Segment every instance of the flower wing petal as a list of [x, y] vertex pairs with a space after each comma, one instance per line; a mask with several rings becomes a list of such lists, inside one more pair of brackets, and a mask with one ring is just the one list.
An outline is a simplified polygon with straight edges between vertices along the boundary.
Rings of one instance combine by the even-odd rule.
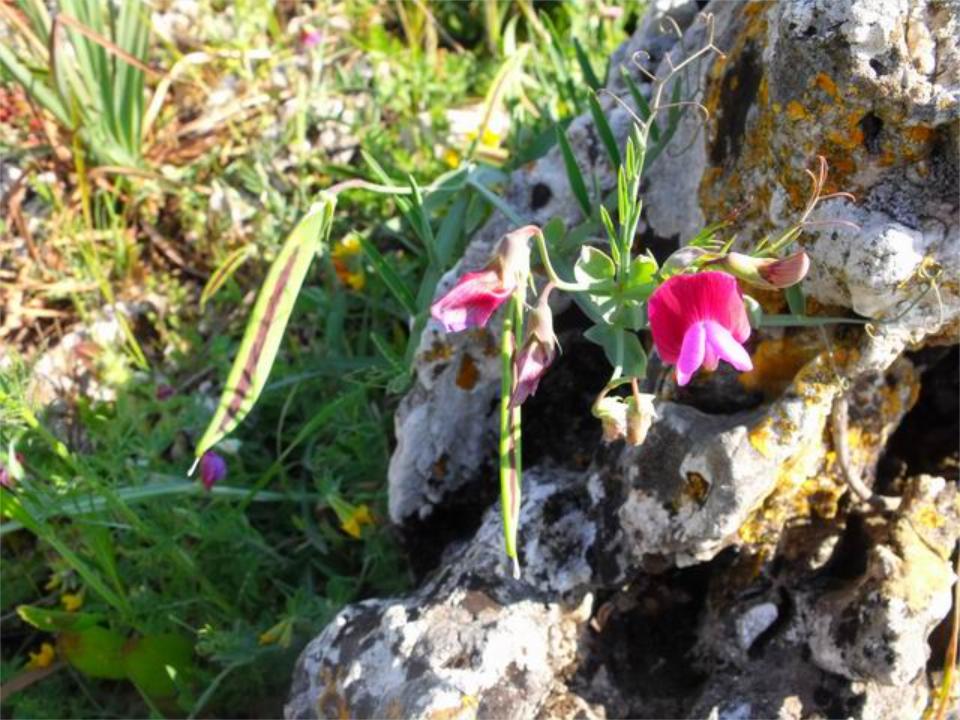
[[707, 331], [704, 323], [698, 322], [690, 326], [684, 335], [681, 349], [677, 363], [677, 381], [680, 386], [688, 384], [692, 376], [702, 364], [705, 358]]

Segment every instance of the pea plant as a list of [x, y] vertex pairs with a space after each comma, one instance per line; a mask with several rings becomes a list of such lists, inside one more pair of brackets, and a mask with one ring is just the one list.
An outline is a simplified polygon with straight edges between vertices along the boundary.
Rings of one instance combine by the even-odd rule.
[[[617, 98], [634, 120], [622, 154], [596, 97], [591, 97], [590, 112], [616, 173], [616, 188], [609, 198], [590, 198], [563, 128], [557, 125], [556, 138], [574, 194], [587, 220], [568, 233], [557, 220], [540, 227], [526, 223], [489, 189], [485, 170], [467, 166], [439, 180], [434, 187], [453, 193], [472, 189], [519, 226], [501, 238], [486, 266], [463, 273], [448, 291], [420, 312], [412, 296], [383, 260], [373, 263], [413, 316], [410, 349], [430, 317], [450, 333], [499, 323], [501, 367], [499, 470], [505, 551], [519, 577], [517, 541], [522, 482], [522, 404], [533, 394], [558, 354], [550, 302], [553, 293], [570, 293], [593, 322], [584, 337], [602, 347], [611, 367], [610, 377], [591, 408], [601, 424], [605, 441], [624, 439], [632, 445], [641, 445], [656, 415], [655, 396], [639, 389], [647, 374], [648, 356], [640, 334], [650, 332], [653, 347], [664, 364], [674, 367], [678, 385], [686, 385], [699, 370], [714, 371], [722, 360], [741, 372], [753, 369], [745, 344], [755, 327], [861, 322], [842, 318], [806, 317], [800, 283], [810, 267], [806, 253], [793, 249], [819, 201], [848, 194], [824, 194], [827, 166], [821, 157], [817, 172], [807, 171], [813, 183], [808, 203], [794, 224], [779, 234], [761, 239], [743, 252], [733, 251], [734, 237], [722, 238], [729, 219], [706, 227], [660, 265], [649, 250], [637, 246], [637, 232], [643, 208], [640, 190], [644, 169], [660, 155], [675, 133], [684, 106], [707, 111], [695, 101], [682, 99], [686, 70], [709, 54], [721, 54], [713, 43], [713, 26], [707, 17], [707, 42], [676, 65], [669, 59], [663, 77], [652, 76], [648, 98], [626, 71], [623, 76], [637, 112]], [[432, 239], [418, 186], [397, 187], [379, 171], [381, 185], [354, 178], [330, 189], [298, 225], [274, 261], [261, 291], [214, 417], [197, 446], [195, 455], [207, 478], [213, 447], [243, 419], [262, 391], [309, 264], [327, 243], [339, 191], [358, 189], [394, 195], [415, 233]], [[785, 291], [791, 313], [765, 316], [757, 302], [743, 293], [742, 286]], [[572, 266], [572, 277], [562, 277], [555, 262], [571, 247], [580, 253]], [[440, 273], [434, 267], [419, 293], [431, 298]], [[584, 243], [595, 232], [605, 233], [605, 247]]]

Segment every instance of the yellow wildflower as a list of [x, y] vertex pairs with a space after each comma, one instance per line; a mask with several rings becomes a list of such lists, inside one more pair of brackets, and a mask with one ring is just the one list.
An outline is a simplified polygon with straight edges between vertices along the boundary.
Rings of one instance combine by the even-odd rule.
[[68, 612], [74, 612], [83, 606], [83, 597], [82, 593], [73, 594], [69, 593], [64, 593], [60, 599], [64, 609]]
[[56, 657], [56, 653], [53, 645], [48, 642], [43, 642], [38, 652], [30, 652], [27, 667], [31, 669], [39, 669], [46, 668], [53, 664]]
[[351, 234], [336, 243], [332, 251], [333, 256], [339, 258], [347, 257], [359, 254], [362, 249], [360, 242], [355, 234]]
[[347, 273], [345, 280], [345, 282], [352, 290], [359, 291], [363, 289], [365, 285], [365, 276], [362, 270], [357, 270], [359, 271]]
[[355, 539], [360, 539], [362, 534], [362, 527], [365, 525], [370, 525], [374, 524], [374, 520], [369, 508], [366, 504], [360, 504], [352, 509], [347, 516], [341, 522], [341, 526], [342, 530]]
[[293, 621], [289, 618], [282, 620], [261, 634], [258, 641], [259, 645], [264, 645], [277, 644], [281, 647], [286, 648], [290, 646], [292, 639]]
[[454, 149], [449, 147], [443, 151], [442, 158], [445, 163], [451, 168], [455, 168], [459, 167], [461, 160], [460, 154]]

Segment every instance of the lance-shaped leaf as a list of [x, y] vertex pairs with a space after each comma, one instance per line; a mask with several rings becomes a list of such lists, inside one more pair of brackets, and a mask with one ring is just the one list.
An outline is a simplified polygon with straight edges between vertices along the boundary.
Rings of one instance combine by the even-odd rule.
[[200, 306], [202, 310], [206, 304], [246, 260], [254, 254], [255, 250], [254, 245], [247, 245], [230, 253], [211, 275], [201, 293]]
[[237, 356], [234, 362], [213, 418], [196, 448], [197, 460], [241, 422], [258, 398], [266, 382], [297, 297], [311, 262], [315, 255], [320, 252], [329, 233], [336, 199], [332, 196], [324, 196], [297, 225], [288, 238], [270, 269], [256, 301]]

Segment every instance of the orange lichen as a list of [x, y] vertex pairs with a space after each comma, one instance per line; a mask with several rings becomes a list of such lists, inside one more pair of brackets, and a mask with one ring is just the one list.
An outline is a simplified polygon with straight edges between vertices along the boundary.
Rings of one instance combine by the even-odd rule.
[[822, 72], [817, 74], [814, 80], [816, 85], [834, 99], [839, 101], [840, 97], [836, 84], [829, 76]]
[[465, 353], [462, 357], [455, 381], [457, 386], [464, 390], [472, 390], [475, 386], [479, 377], [479, 372], [476, 364], [471, 356]]
[[915, 143], [927, 144], [932, 140], [936, 132], [934, 128], [923, 126], [908, 126], [903, 129], [902, 133], [906, 138]]
[[790, 100], [786, 106], [786, 114], [789, 119], [796, 121], [807, 119], [808, 115], [802, 104], [795, 100]]
[[749, 390], [761, 390], [767, 399], [775, 398], [783, 393], [803, 366], [816, 355], [818, 349], [817, 345], [805, 344], [787, 339], [768, 339], [760, 342], [752, 353], [753, 369], [738, 376], [740, 383]]

